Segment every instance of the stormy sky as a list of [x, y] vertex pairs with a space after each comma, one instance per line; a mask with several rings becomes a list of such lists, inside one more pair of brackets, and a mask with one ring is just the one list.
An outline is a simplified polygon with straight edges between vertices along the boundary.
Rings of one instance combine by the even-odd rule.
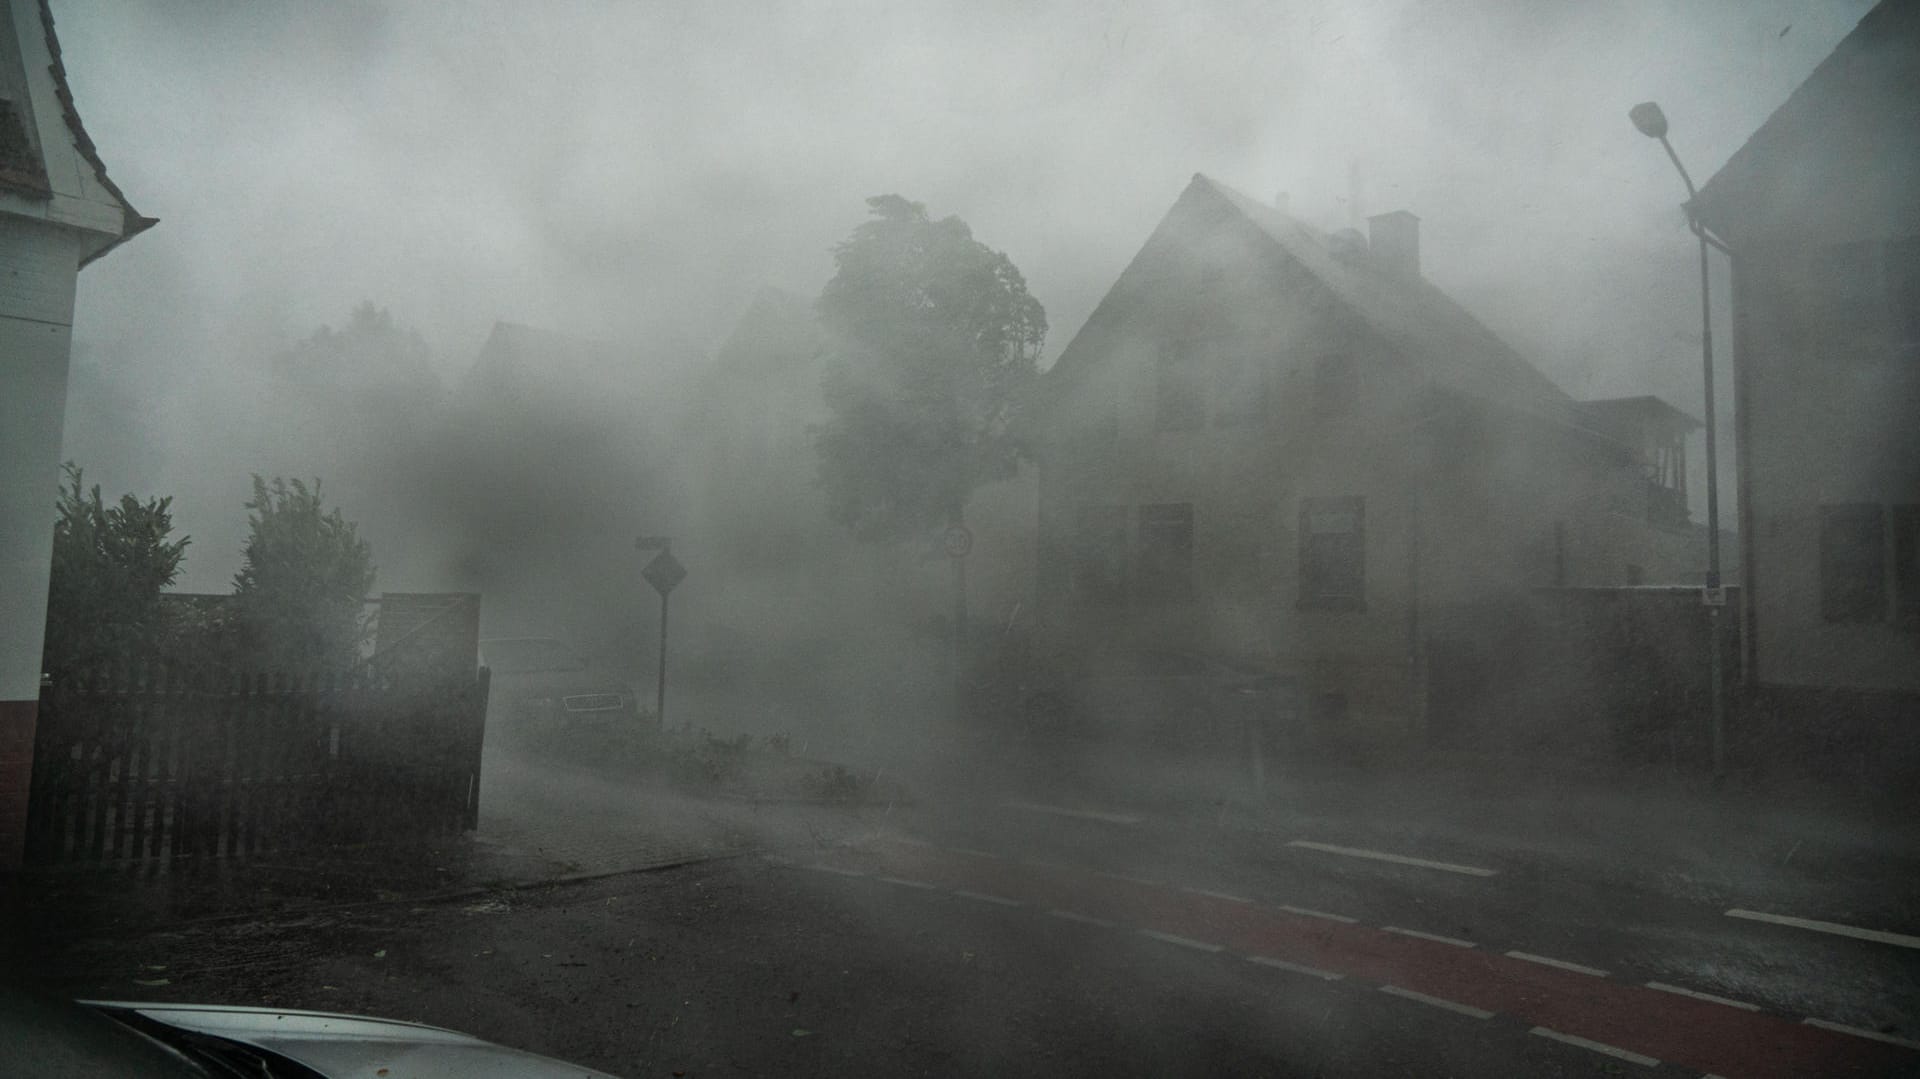
[[[1624, 115], [1635, 101], [1659, 99], [1672, 119], [1676, 146], [1700, 181], [1711, 175], [1872, 5], [1866, 0], [1750, 0], [1740, 3], [1184, 2], [768, 4], [135, 2], [53, 4], [79, 108], [116, 181], [160, 226], [83, 274], [76, 323], [76, 408], [137, 411], [143, 452], [74, 443], [101, 423], [72, 425], [67, 448], [110, 488], [178, 495], [182, 530], [201, 533], [236, 509], [198, 503], [195, 403], [247, 404], [248, 376], [267, 356], [371, 299], [423, 333], [448, 379], [458, 379], [497, 318], [625, 341], [667, 335], [712, 344], [762, 284], [812, 294], [832, 272], [828, 249], [863, 218], [865, 195], [895, 191], [961, 217], [1020, 266], [1051, 317], [1050, 357], [1063, 347], [1196, 170], [1266, 199], [1286, 190], [1293, 212], [1324, 228], [1348, 224], [1354, 175], [1365, 214], [1404, 208], [1422, 216], [1425, 270], [1577, 397], [1654, 393], [1699, 411], [1698, 299], [1678, 177]], [[222, 538], [195, 548], [187, 583], [219, 589], [238, 561]]]

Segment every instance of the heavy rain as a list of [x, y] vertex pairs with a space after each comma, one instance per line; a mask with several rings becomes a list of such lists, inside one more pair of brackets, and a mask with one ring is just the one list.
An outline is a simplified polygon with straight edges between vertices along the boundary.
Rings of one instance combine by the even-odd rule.
[[0, 1073], [115, 1075], [1899, 1075], [1920, 1067], [1920, 170], [1920, 2], [1757, 0], [1741, 4], [1091, 0], [1072, 4], [270, 3], [6, 0], [0, 27], [0, 1064]]

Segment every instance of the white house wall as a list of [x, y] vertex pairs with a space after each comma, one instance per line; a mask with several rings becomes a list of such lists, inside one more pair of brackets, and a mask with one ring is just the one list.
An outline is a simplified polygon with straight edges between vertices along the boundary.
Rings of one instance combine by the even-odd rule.
[[78, 246], [74, 233], [32, 222], [0, 217], [0, 522], [0, 659], [0, 701], [30, 701], [37, 698], [66, 389]]

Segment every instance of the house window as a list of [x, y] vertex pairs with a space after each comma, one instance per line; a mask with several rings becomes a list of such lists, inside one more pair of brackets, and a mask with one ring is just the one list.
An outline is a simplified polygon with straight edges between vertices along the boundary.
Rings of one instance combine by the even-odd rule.
[[1823, 618], [1830, 622], [1870, 622], [1883, 620], [1886, 612], [1886, 551], [1883, 509], [1878, 504], [1858, 503], [1820, 506], [1820, 540], [1819, 544], [1821, 608]]
[[1911, 237], [1887, 243], [1885, 251], [1887, 295], [1892, 317], [1895, 341], [1902, 344], [1920, 344], [1920, 238]]
[[1920, 626], [1920, 505], [1908, 504], [1892, 506], [1891, 514], [1894, 566], [1895, 617], [1906, 626]]
[[1317, 609], [1356, 610], [1364, 608], [1365, 542], [1364, 531], [1364, 498], [1357, 497], [1302, 499], [1300, 510], [1300, 605]]
[[22, 118], [13, 101], [5, 98], [0, 98], [0, 164], [16, 166], [31, 161], [32, 147]]
[[1205, 404], [1188, 350], [1170, 344], [1162, 349], [1158, 358], [1156, 408], [1157, 426], [1162, 431], [1192, 430], [1200, 427], [1204, 418]]
[[1345, 354], [1322, 356], [1315, 362], [1313, 374], [1313, 406], [1315, 414], [1322, 417], [1342, 415], [1352, 411], [1357, 397], [1357, 377], [1351, 357]]
[[1141, 601], [1159, 603], [1178, 602], [1192, 597], [1193, 508], [1190, 503], [1144, 505], [1139, 508], [1138, 589]]
[[1216, 403], [1213, 422], [1218, 426], [1226, 426], [1259, 423], [1266, 414], [1268, 389], [1267, 369], [1262, 357], [1256, 353], [1237, 351], [1219, 357], [1215, 366]]
[[1087, 389], [1087, 398], [1082, 408], [1071, 420], [1074, 443], [1089, 449], [1103, 450], [1111, 446], [1119, 436], [1119, 415], [1118, 402], [1111, 386], [1096, 383]]
[[1075, 601], [1086, 604], [1123, 604], [1126, 598], [1127, 510], [1126, 506], [1086, 506], [1079, 509], [1076, 516], [1071, 564], [1070, 585]]

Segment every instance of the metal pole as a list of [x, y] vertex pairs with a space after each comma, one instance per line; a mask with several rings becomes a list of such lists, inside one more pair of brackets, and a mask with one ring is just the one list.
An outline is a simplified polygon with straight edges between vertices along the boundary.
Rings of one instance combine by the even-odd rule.
[[[1707, 588], [1717, 594], [1722, 587], [1721, 574], [1717, 465], [1717, 427], [1709, 269], [1709, 247], [1704, 228], [1696, 219], [1691, 224], [1699, 240], [1702, 323], [1702, 351], [1705, 417], [1708, 551]], [[1709, 632], [1712, 772], [1716, 781], [1725, 775], [1725, 698], [1723, 681], [1722, 630], [1721, 604], [1709, 606], [1708, 628]]]
[[965, 709], [967, 614], [965, 556], [953, 558], [954, 605], [953, 612], [953, 652], [955, 707], [957, 716]]
[[[1702, 368], [1704, 392], [1707, 497], [1708, 565], [1705, 585], [1707, 590], [1717, 594], [1721, 587], [1717, 454], [1717, 417], [1713, 357], [1711, 303], [1709, 271], [1709, 236], [1697, 216], [1698, 193], [1688, 172], [1666, 137], [1663, 118], [1656, 136], [1687, 188], [1689, 225], [1699, 241], [1702, 324]], [[1725, 698], [1723, 682], [1722, 617], [1723, 595], [1716, 595], [1722, 602], [1708, 607], [1712, 774], [1715, 780], [1723, 779], [1725, 768]]]
[[658, 663], [656, 683], [656, 713], [660, 729], [663, 733], [667, 729], [665, 715], [668, 642], [668, 593], [662, 592], [660, 599], [660, 626]]

